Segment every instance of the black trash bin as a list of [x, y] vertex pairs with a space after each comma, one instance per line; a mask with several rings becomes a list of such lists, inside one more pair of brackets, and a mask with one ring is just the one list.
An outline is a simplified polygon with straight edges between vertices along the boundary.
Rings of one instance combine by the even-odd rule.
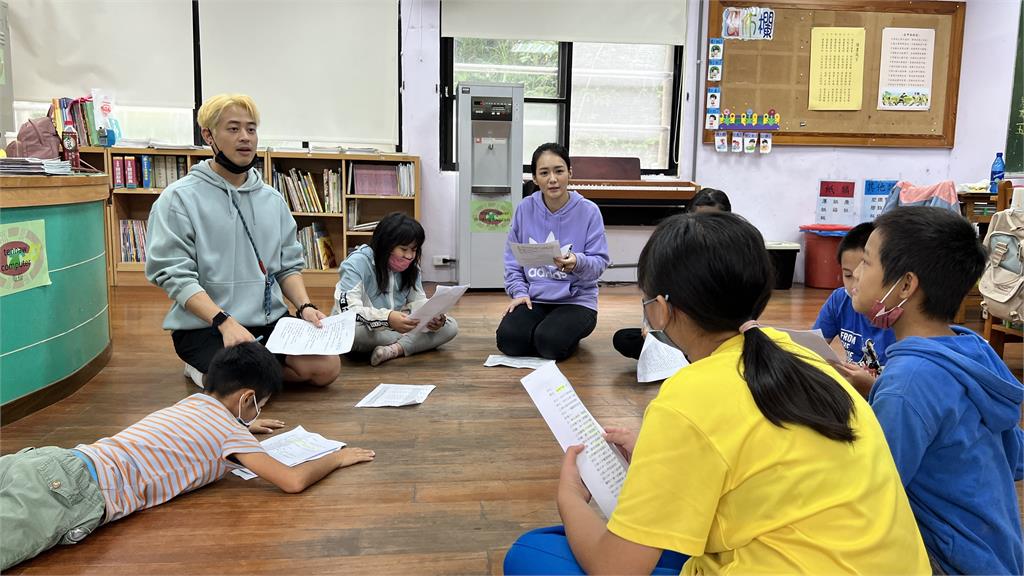
[[800, 243], [789, 242], [774, 241], [770, 242], [766, 242], [766, 247], [772, 259], [776, 274], [774, 288], [777, 290], [789, 290], [792, 286], [795, 268], [796, 257], [800, 249]]

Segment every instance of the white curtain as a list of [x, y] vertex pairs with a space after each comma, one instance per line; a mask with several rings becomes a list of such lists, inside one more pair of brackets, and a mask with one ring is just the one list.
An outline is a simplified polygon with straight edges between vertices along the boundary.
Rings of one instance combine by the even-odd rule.
[[455, 37], [623, 43], [682, 45], [685, 41], [687, 0], [441, 0], [442, 37]]
[[251, 0], [244, 2], [228, 0], [201, 0], [200, 9], [203, 98], [224, 92], [244, 92], [254, 97], [261, 114], [260, 138], [266, 140], [312, 141], [391, 146], [398, 142], [399, 63], [398, 56], [398, 0]]
[[78, 97], [88, 94], [92, 88], [101, 88], [115, 95], [116, 103], [135, 106], [194, 108], [192, 11], [190, 0], [16, 0], [9, 2], [14, 100], [47, 102], [56, 97]]

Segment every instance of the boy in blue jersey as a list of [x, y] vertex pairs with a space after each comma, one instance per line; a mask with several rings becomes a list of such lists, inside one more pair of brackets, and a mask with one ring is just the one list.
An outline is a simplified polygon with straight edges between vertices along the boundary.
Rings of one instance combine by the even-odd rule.
[[985, 252], [972, 225], [958, 214], [934, 207], [900, 207], [879, 217], [865, 247], [863, 260], [854, 273], [853, 306], [877, 327], [894, 329], [896, 342], [887, 349], [888, 362], [868, 398], [883, 429], [935, 569], [946, 574], [1024, 574], [1024, 550], [1020, 513], [1014, 482], [1024, 477], [1024, 431], [1019, 426], [1024, 389], [984, 339], [970, 330], [950, 324], [962, 300], [981, 275], [985, 265]]
[[850, 294], [854, 287], [853, 273], [863, 258], [864, 247], [875, 226], [870, 221], [852, 228], [839, 244], [837, 257], [842, 269], [843, 286], [832, 293], [820, 311], [812, 329], [820, 329], [824, 338], [831, 343], [838, 338], [846, 352], [845, 363], [834, 366], [865, 398], [886, 361], [886, 348], [895, 341], [892, 330], [873, 327], [866, 317], [854, 310]]

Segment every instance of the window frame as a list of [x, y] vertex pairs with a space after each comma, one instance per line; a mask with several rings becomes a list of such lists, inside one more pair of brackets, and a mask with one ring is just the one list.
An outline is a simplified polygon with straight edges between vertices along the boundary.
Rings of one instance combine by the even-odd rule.
[[[438, 90], [440, 103], [439, 127], [440, 143], [440, 163], [442, 171], [458, 171], [458, 164], [454, 157], [456, 122], [454, 115], [456, 107], [456, 95], [454, 77], [455, 38], [441, 36], [440, 41], [440, 65]], [[558, 143], [570, 148], [573, 42], [558, 42], [558, 97], [524, 97], [524, 103], [556, 104], [558, 111], [557, 123]], [[668, 164], [666, 168], [643, 168], [640, 172], [644, 175], [676, 175], [678, 171], [678, 147], [680, 142], [681, 86], [682, 82], [684, 47], [680, 45], [673, 45], [672, 96], [668, 145]], [[531, 167], [528, 163], [523, 165], [523, 172], [528, 173]]]

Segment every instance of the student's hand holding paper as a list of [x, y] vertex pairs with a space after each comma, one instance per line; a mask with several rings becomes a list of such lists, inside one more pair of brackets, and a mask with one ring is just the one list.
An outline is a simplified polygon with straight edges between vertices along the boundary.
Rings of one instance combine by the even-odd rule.
[[587, 503], [591, 501], [591, 494], [583, 482], [577, 463], [577, 459], [584, 451], [585, 446], [581, 444], [568, 447], [565, 454], [560, 475], [557, 497], [558, 501], [580, 499]]
[[511, 313], [517, 306], [525, 304], [528, 309], [532, 310], [532, 302], [529, 296], [523, 296], [525, 297], [516, 298], [511, 301], [506, 311], [506, 314]]
[[403, 334], [408, 332], [415, 328], [419, 324], [419, 320], [411, 318], [406, 314], [396, 311], [391, 311], [388, 318], [388, 323], [391, 328], [396, 331]]
[[327, 316], [317, 309], [310, 307], [306, 307], [302, 312], [300, 317], [318, 328], [322, 328], [321, 320], [325, 319]]
[[849, 362], [841, 363], [829, 363], [866, 399], [877, 377], [872, 371], [858, 364]]
[[427, 325], [427, 329], [430, 331], [436, 331], [443, 327], [446, 321], [446, 315], [442, 314], [433, 318]]
[[284, 427], [285, 423], [282, 421], [274, 419], [257, 419], [250, 424], [248, 428], [251, 433], [256, 434], [266, 434]]
[[635, 431], [623, 428], [611, 428], [605, 428], [604, 439], [616, 446], [627, 462], [631, 462], [631, 457], [635, 447], [638, 435]]

